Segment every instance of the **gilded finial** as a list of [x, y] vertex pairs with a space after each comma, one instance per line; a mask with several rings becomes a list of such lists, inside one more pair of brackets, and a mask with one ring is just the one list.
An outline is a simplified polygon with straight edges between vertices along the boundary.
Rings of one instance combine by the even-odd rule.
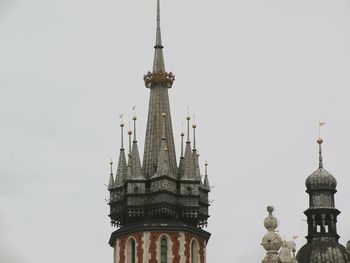
[[131, 124], [129, 121], [129, 128], [128, 132], [129, 138], [129, 154], [128, 152], [129, 156], [131, 156], [131, 148], [132, 150], [131, 143], [131, 137], [132, 135]]
[[197, 127], [195, 119], [195, 115], [193, 115], [193, 122], [192, 126], [193, 130], [193, 151], [196, 151], [196, 129]]
[[134, 105], [132, 109], [133, 111], [133, 116], [132, 120], [133, 118], [134, 128], [134, 142], [135, 142], [137, 141], [136, 136], [136, 122], [137, 118], [136, 113], [136, 105]]
[[190, 120], [191, 118], [189, 112], [189, 107], [187, 107], [187, 114], [186, 118], [187, 122], [187, 141], [189, 144], [190, 140]]
[[122, 113], [119, 117], [120, 121], [121, 133], [121, 149], [124, 149], [124, 129], [123, 131], [124, 125], [123, 115]]
[[184, 124], [182, 121], [182, 125], [181, 138], [181, 156], [179, 157], [183, 158], [184, 156], [184, 144], [183, 146], [184, 142], [184, 134], [185, 136], [184, 129]]

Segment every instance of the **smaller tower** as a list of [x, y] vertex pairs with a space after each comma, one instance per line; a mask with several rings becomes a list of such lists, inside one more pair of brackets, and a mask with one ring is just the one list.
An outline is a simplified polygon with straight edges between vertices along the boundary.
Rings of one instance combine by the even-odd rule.
[[282, 241], [280, 236], [276, 232], [276, 230], [278, 226], [278, 221], [273, 215], [274, 208], [271, 206], [267, 206], [267, 210], [269, 214], [267, 218], [265, 218], [264, 223], [265, 228], [268, 230], [268, 233], [263, 237], [261, 245], [262, 245], [267, 252], [267, 253], [263, 260], [262, 259], [262, 263], [278, 263], [279, 261], [278, 256], [278, 252], [282, 245]]
[[337, 218], [340, 212], [335, 206], [335, 197], [337, 182], [334, 176], [326, 170], [325, 170], [323, 165], [322, 148], [323, 140], [320, 136], [317, 141], [319, 148], [319, 168], [306, 179], [306, 186], [309, 197], [309, 207], [304, 213], [307, 217], [308, 228], [307, 243], [299, 251], [297, 255], [297, 259], [299, 263], [347, 263], [350, 261], [350, 257], [345, 247], [338, 243], [339, 237], [337, 230]]

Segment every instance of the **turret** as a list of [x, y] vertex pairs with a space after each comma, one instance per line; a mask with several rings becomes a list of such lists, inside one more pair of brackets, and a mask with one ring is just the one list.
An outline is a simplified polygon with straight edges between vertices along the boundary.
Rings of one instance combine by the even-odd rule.
[[334, 176], [326, 170], [324, 168], [322, 149], [323, 140], [320, 136], [317, 140], [319, 151], [319, 160], [318, 169], [307, 178], [305, 183], [309, 197], [309, 207], [304, 213], [307, 218], [308, 227], [307, 244], [300, 249], [297, 255], [297, 259], [299, 263], [327, 263], [350, 262], [350, 256], [345, 247], [338, 243], [339, 237], [337, 230], [337, 218], [340, 212], [335, 206], [335, 197], [337, 182]]

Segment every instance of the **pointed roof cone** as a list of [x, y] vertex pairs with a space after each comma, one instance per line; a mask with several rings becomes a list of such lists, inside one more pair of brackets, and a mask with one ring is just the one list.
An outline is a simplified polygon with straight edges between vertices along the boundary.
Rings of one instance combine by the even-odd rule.
[[193, 157], [193, 153], [191, 148], [191, 144], [189, 134], [190, 129], [189, 126], [190, 117], [188, 116], [186, 117], [187, 121], [187, 140], [185, 149], [184, 162], [184, 174], [183, 179], [188, 180], [193, 180], [197, 179], [195, 177], [196, 173], [195, 160]]
[[183, 131], [181, 134], [181, 154], [179, 164], [179, 168], [178, 170], [179, 174], [179, 178], [182, 178], [184, 173], [184, 135], [185, 135]]
[[[132, 163], [132, 145], [131, 141], [132, 131], [129, 126], [128, 134], [129, 138], [129, 147], [128, 156], [127, 169], [127, 173], [126, 178], [128, 179], [132, 179], [132, 167], [131, 169]], [[129, 125], [130, 127], [130, 122]]]
[[167, 146], [166, 131], [166, 114], [164, 113], [162, 114], [163, 120], [163, 134], [160, 149], [160, 153], [157, 168], [156, 176], [165, 176], [163, 175], [169, 176], [173, 176], [172, 170], [170, 169], [169, 162], [169, 155]]
[[208, 176], [208, 164], [206, 161], [205, 166], [205, 174], [204, 183], [203, 183], [205, 188], [209, 190], [210, 190], [210, 186]]
[[113, 162], [111, 159], [110, 164], [110, 175], [108, 189], [109, 190], [113, 188], [114, 184], [113, 168]]
[[156, 39], [155, 50], [153, 68], [153, 73], [160, 72], [165, 72], [165, 66], [163, 52], [163, 48], [161, 36], [160, 21], [160, 0], [157, 0], [157, 20]]
[[[122, 120], [120, 125], [121, 129], [121, 146], [118, 164], [115, 181], [115, 185], [118, 186], [123, 185], [125, 181], [127, 172], [127, 165], [125, 156], [124, 143], [123, 137], [124, 125], [123, 120]], [[122, 119], [122, 114], [121, 117]]]
[[137, 117], [135, 116], [133, 117], [134, 125], [134, 138], [132, 146], [131, 155], [131, 163], [128, 165], [131, 166], [131, 178], [134, 179], [143, 179], [141, 163], [137, 142], [136, 135], [136, 123]]
[[125, 151], [124, 149], [120, 149], [120, 153], [117, 170], [116, 177], [116, 185], [119, 186], [123, 185], [125, 181], [127, 174], [127, 164], [125, 155]]

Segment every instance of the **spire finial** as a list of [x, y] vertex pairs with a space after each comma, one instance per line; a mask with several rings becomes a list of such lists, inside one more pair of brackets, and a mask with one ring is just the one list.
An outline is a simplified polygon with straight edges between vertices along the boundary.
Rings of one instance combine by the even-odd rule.
[[189, 111], [189, 106], [187, 106], [187, 114], [186, 118], [187, 122], [187, 143], [191, 142], [190, 141], [190, 119], [191, 119]]
[[137, 118], [136, 113], [136, 105], [132, 108], [133, 112], [133, 116], [134, 128], [134, 142], [135, 142], [137, 141], [136, 136], [136, 122]]
[[161, 36], [160, 21], [160, 0], [157, 0], [157, 22], [156, 37], [155, 52], [153, 69], [153, 73], [160, 72], [165, 72], [165, 70], [164, 59], [162, 50], [163, 48]]
[[110, 160], [110, 164], [109, 162], [110, 166], [110, 175], [113, 176], [113, 162], [111, 158]]
[[124, 149], [124, 137], [123, 132], [124, 124], [123, 115], [122, 113], [119, 117], [120, 121], [121, 133], [121, 149]]
[[129, 128], [128, 132], [129, 140], [129, 156], [131, 156], [131, 148], [132, 150], [131, 141], [132, 132], [131, 128], [131, 124], [129, 121]]
[[322, 147], [323, 139], [321, 137], [321, 127], [322, 127], [327, 123], [323, 122], [319, 122], [319, 139], [318, 137], [317, 142], [319, 145], [319, 168], [323, 168], [323, 162], [322, 151]]
[[208, 163], [209, 162], [205, 161], [205, 176], [208, 176]]
[[195, 115], [193, 115], [193, 122], [192, 126], [193, 130], [193, 151], [196, 151], [196, 129], [197, 127], [195, 119]]
[[184, 134], [185, 136], [184, 131], [184, 124], [182, 121], [182, 125], [181, 140], [181, 158], [185, 157], [184, 156], [184, 146], [183, 148], [184, 142]]
[[160, 0], [157, 0], [157, 28], [160, 28]]

